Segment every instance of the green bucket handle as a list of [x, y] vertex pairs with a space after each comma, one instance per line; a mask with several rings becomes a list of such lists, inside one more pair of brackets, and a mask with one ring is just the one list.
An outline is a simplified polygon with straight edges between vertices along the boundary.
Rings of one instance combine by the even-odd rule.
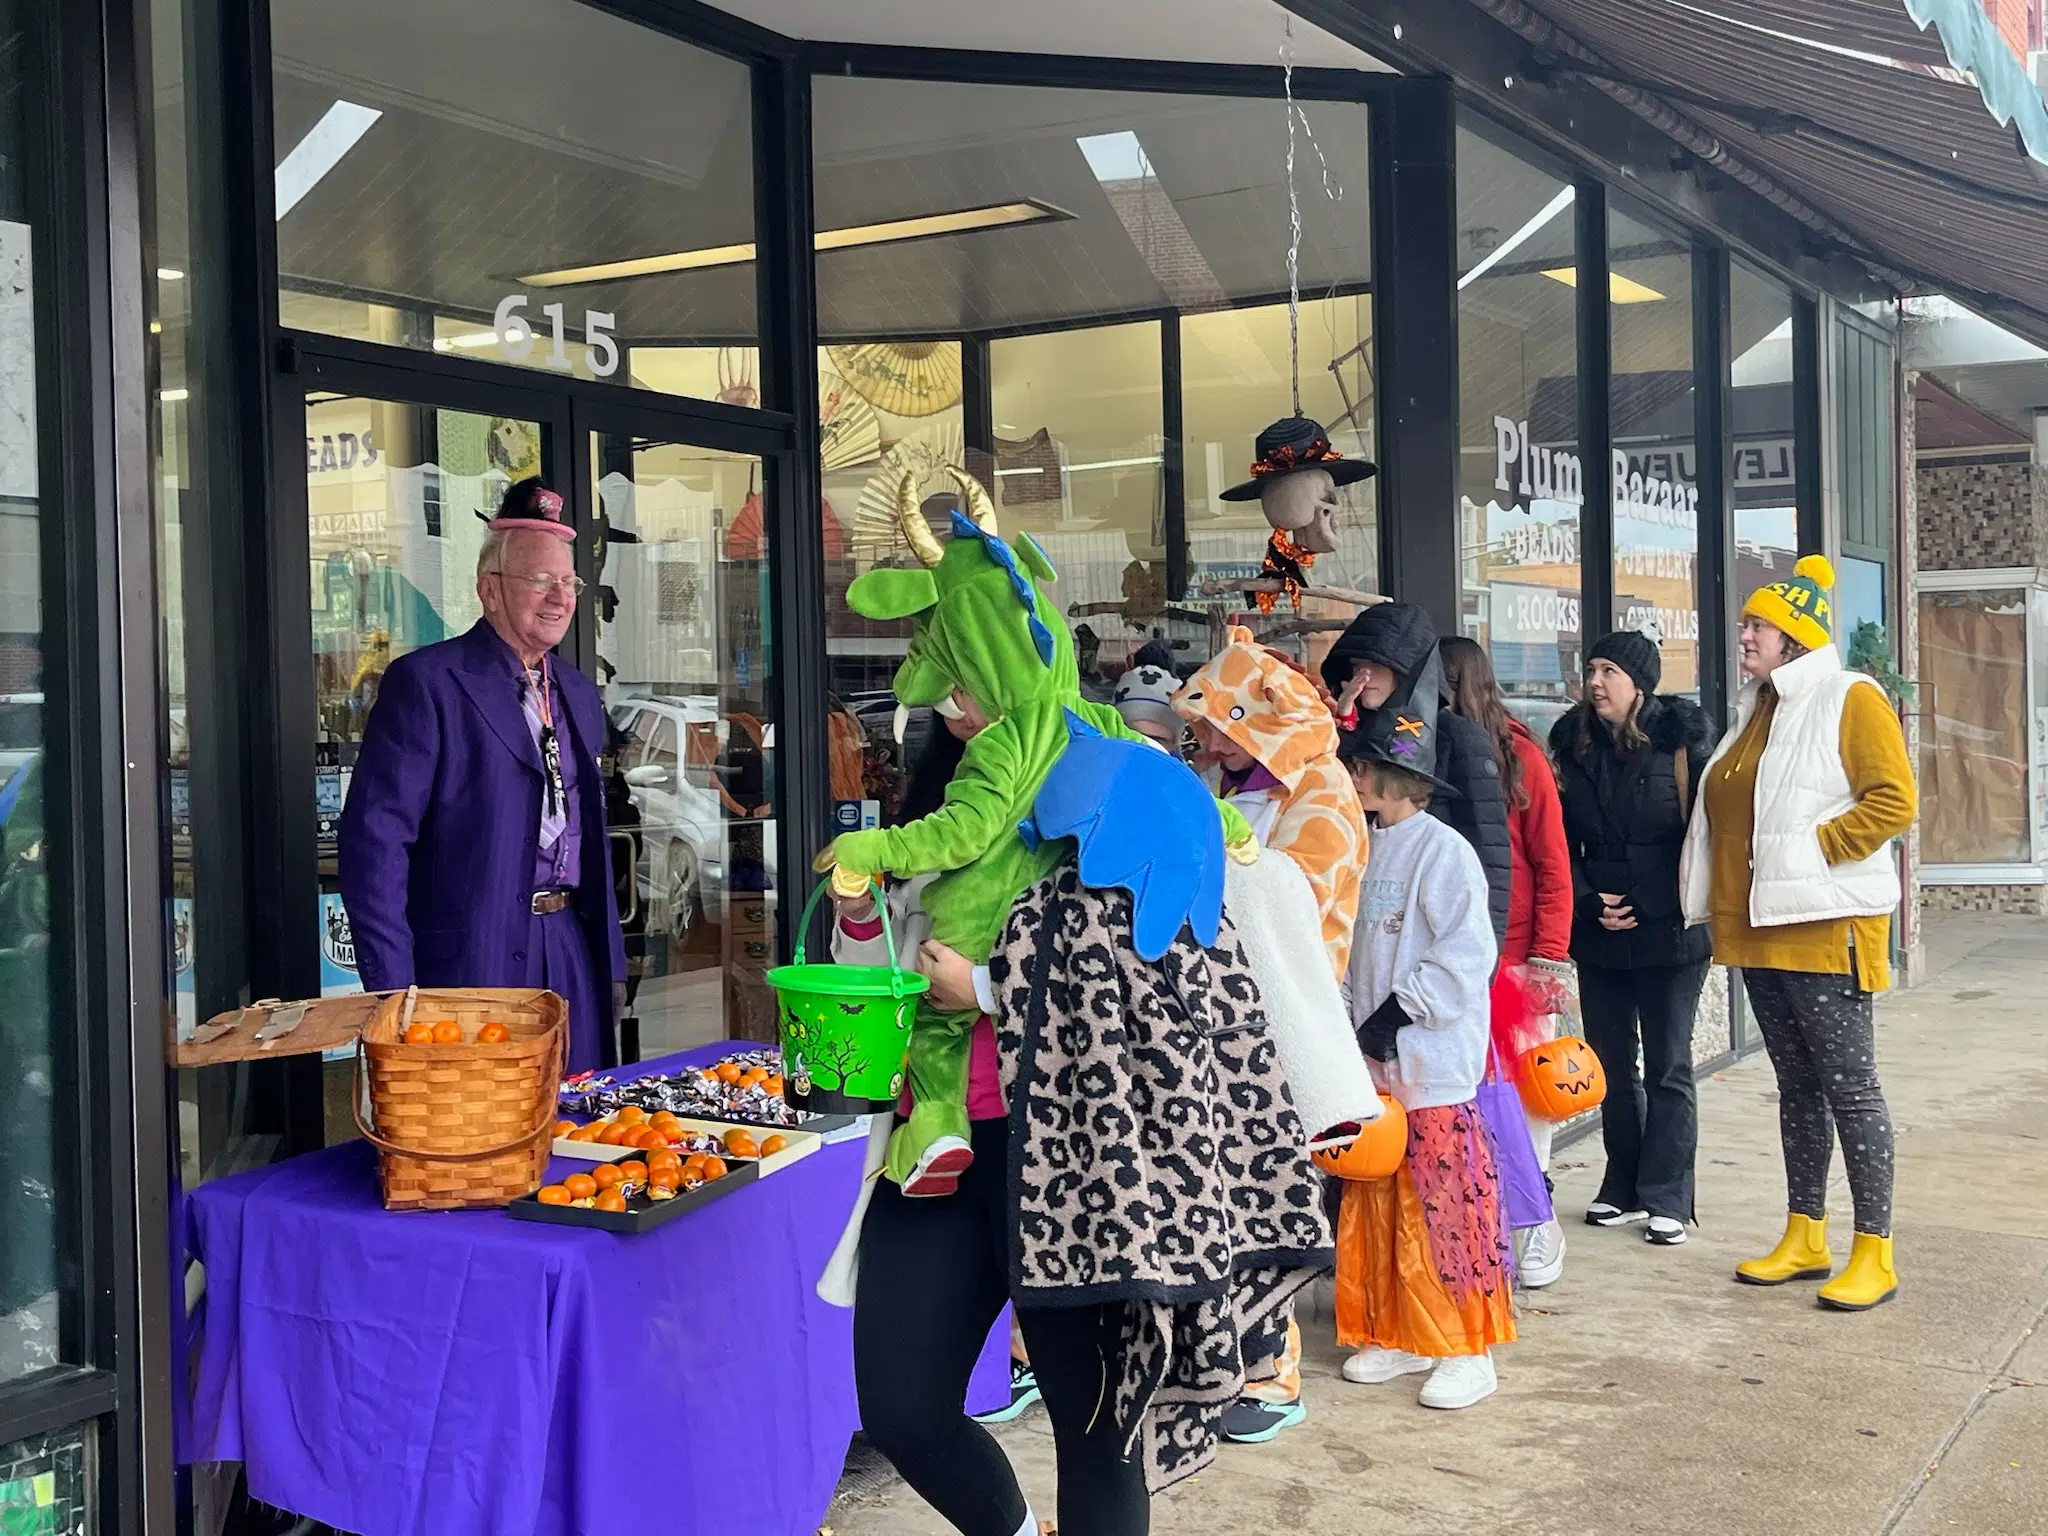
[[[900, 965], [889, 916], [889, 905], [879, 876], [870, 876], [870, 883], [882, 925], [891, 976], [891, 993], [899, 1000], [910, 994], [904, 985], [907, 974]], [[828, 871], [820, 880], [804, 907], [798, 928], [793, 964], [801, 966], [806, 963], [805, 941], [817, 905], [829, 886], [833, 875]]]

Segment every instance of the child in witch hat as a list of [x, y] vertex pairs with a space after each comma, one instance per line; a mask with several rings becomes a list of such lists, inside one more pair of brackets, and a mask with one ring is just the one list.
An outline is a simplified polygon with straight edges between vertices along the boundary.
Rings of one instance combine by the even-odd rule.
[[1343, 1186], [1337, 1237], [1337, 1323], [1339, 1342], [1355, 1351], [1342, 1367], [1345, 1380], [1368, 1385], [1428, 1372], [1419, 1397], [1424, 1406], [1449, 1410], [1471, 1406], [1496, 1390], [1490, 1347], [1514, 1340], [1511, 1251], [1492, 1143], [1477, 1101], [1490, 1041], [1489, 985], [1497, 956], [1481, 864], [1466, 840], [1425, 808], [1449, 787], [1435, 777], [1440, 665], [1433, 651], [1408, 688], [1364, 716], [1338, 748], [1374, 827], [1348, 972], [1353, 1018], [1376, 1079], [1406, 1109], [1409, 1136], [1406, 1161], [1393, 1178]]

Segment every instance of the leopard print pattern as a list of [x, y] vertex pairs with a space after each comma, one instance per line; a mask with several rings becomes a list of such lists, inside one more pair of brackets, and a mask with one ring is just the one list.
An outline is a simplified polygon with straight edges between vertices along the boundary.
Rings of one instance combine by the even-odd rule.
[[1257, 988], [1227, 917], [1213, 947], [1204, 948], [1185, 930], [1158, 963], [1143, 962], [1131, 944], [1129, 893], [1086, 888], [1067, 864], [1027, 891], [1015, 906], [990, 964], [1012, 1138], [1012, 1297], [1021, 1305], [1123, 1304], [1123, 1346], [1111, 1401], [1130, 1448], [1143, 1451], [1154, 1490], [1196, 1472], [1214, 1457], [1220, 1418], [1249, 1381], [1276, 1370], [1286, 1301], [1332, 1260], [1332, 1240], [1300, 1125], [1265, 1022]]
[[[1281, 782], [1274, 794], [1278, 812], [1263, 845], [1292, 857], [1307, 876], [1318, 902], [1323, 940], [1335, 974], [1341, 978], [1347, 969], [1370, 838], [1349, 774], [1336, 760], [1338, 737], [1335, 722], [1312, 681], [1252, 639], [1251, 631], [1233, 626], [1229, 643], [1187, 680], [1172, 702], [1176, 712], [1191, 723], [1200, 719], [1229, 738]], [[1212, 767], [1203, 774], [1213, 793], [1220, 785], [1220, 769]]]

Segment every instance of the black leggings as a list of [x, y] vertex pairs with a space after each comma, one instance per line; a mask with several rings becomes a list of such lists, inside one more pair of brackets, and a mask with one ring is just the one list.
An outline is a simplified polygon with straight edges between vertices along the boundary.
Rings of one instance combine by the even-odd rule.
[[[965, 1394], [974, 1365], [1007, 1298], [1007, 1122], [989, 1119], [971, 1127], [975, 1161], [954, 1195], [912, 1200], [884, 1179], [875, 1190], [863, 1230], [854, 1322], [855, 1372], [863, 1429], [913, 1489], [965, 1536], [1017, 1536], [1028, 1508], [1009, 1463], [988, 1430], [964, 1415]], [[1123, 1457], [1108, 1392], [1115, 1309], [1091, 1306], [1071, 1309], [1019, 1308], [1017, 1317], [1054, 1434], [1058, 1476], [1058, 1524], [1062, 1536], [1147, 1536], [1149, 1504], [1142, 1461]]]
[[[1596, 1200], [1613, 1206], [1685, 1222], [1695, 1219], [1694, 1184], [1698, 1130], [1692, 1045], [1695, 1016], [1708, 962], [1703, 960], [1687, 965], [1622, 970], [1581, 964], [1578, 971], [1584, 1032], [1607, 1074], [1608, 1092], [1601, 1111], [1606, 1170]], [[1638, 1072], [1638, 1045], [1644, 1070]]]
[[1861, 991], [1854, 976], [1745, 968], [1743, 983], [1778, 1080], [1781, 1129], [1790, 1211], [1817, 1219], [1824, 1218], [1834, 1132], [1839, 1129], [1857, 1233], [1890, 1236], [1894, 1162], [1894, 1131], [1876, 1071], [1872, 995]]

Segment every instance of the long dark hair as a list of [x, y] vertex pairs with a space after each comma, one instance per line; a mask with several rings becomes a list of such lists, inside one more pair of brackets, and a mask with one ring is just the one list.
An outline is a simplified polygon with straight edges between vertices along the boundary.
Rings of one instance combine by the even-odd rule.
[[1486, 651], [1469, 637], [1453, 636], [1438, 641], [1444, 681], [1454, 712], [1480, 725], [1488, 734], [1509, 804], [1517, 810], [1526, 809], [1530, 802], [1507, 711]]
[[[1617, 725], [1608, 727], [1609, 737], [1619, 753], [1634, 753], [1647, 744], [1648, 738], [1640, 720], [1653, 695], [1639, 690], [1631, 704], [1627, 717]], [[1574, 746], [1581, 763], [1589, 760], [1596, 747], [1596, 729], [1602, 724], [1589, 698], [1579, 704]]]

